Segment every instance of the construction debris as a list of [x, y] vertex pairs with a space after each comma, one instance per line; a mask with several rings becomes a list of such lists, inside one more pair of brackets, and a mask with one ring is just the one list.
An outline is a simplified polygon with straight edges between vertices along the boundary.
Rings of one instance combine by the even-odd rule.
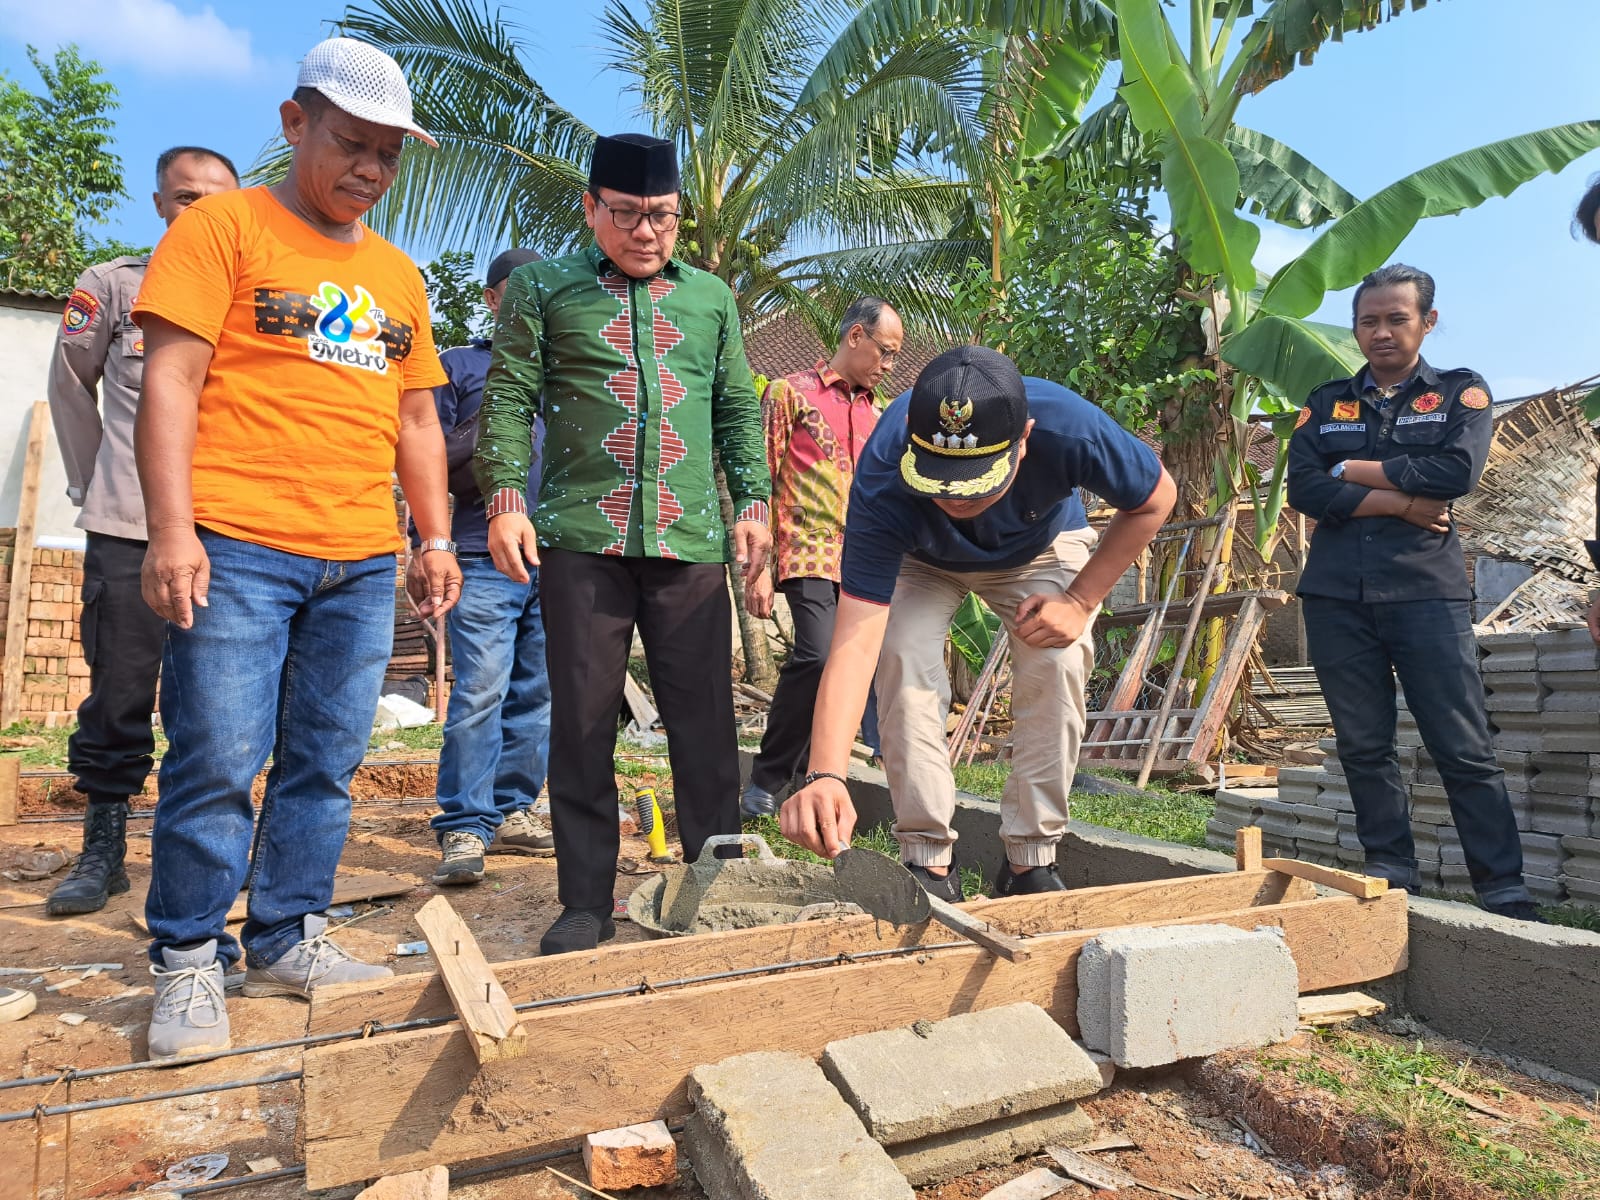
[[1326, 995], [1300, 997], [1298, 1004], [1298, 1020], [1301, 1027], [1315, 1028], [1341, 1024], [1358, 1018], [1374, 1016], [1384, 1011], [1387, 1006], [1382, 1002], [1360, 992], [1349, 991]]
[[1070, 1186], [1071, 1181], [1045, 1168], [1038, 1168], [985, 1193], [981, 1200], [1047, 1200]]
[[615, 1190], [670, 1185], [677, 1180], [677, 1146], [666, 1124], [659, 1120], [588, 1134], [583, 1142], [583, 1160], [590, 1183], [597, 1188]]
[[383, 1177], [357, 1194], [354, 1200], [447, 1200], [449, 1177], [447, 1169], [439, 1164], [421, 1170]]

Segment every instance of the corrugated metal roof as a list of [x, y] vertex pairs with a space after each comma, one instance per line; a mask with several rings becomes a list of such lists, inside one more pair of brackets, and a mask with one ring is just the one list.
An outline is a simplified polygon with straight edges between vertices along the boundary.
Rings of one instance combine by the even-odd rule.
[[64, 303], [69, 297], [65, 294], [60, 294], [41, 290], [27, 289], [16, 289], [0, 286], [0, 298], [13, 297], [52, 301], [58, 303]]

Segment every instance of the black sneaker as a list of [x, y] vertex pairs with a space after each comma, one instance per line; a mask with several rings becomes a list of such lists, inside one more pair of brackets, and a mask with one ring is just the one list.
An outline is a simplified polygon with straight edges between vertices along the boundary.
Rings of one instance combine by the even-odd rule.
[[1521, 900], [1495, 904], [1485, 904], [1486, 911], [1514, 920], [1533, 923], [1548, 924], [1543, 917], [1539, 915], [1536, 905], [1530, 901]]
[[905, 864], [907, 868], [930, 895], [954, 903], [960, 903], [963, 898], [959, 868], [952, 859], [948, 874], [942, 877], [935, 876], [924, 866], [917, 864]]
[[1014, 871], [1008, 861], [1003, 861], [996, 877], [994, 889], [996, 897], [1034, 894], [1069, 890], [1061, 879], [1056, 864], [1030, 868], [1019, 873]]
[[566, 907], [540, 940], [540, 955], [545, 956], [596, 949], [600, 942], [609, 940], [615, 936], [615, 927], [610, 908], [595, 910]]

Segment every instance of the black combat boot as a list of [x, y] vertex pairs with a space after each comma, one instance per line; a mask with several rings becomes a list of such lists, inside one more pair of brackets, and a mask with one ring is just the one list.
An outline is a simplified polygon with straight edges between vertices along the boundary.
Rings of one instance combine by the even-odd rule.
[[71, 873], [52, 891], [47, 901], [47, 912], [52, 915], [82, 914], [97, 911], [104, 907], [110, 895], [129, 891], [130, 883], [125, 869], [127, 800], [89, 802], [85, 813], [82, 851]]

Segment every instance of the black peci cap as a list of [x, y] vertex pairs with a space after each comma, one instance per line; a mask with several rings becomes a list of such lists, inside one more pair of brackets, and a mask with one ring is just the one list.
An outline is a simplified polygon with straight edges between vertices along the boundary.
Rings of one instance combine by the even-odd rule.
[[609, 188], [627, 195], [643, 197], [676, 194], [682, 189], [675, 145], [670, 141], [644, 134], [626, 133], [613, 136], [599, 136], [594, 145], [588, 182], [590, 189]]
[[490, 263], [486, 278], [486, 287], [491, 290], [504, 281], [515, 268], [531, 262], [540, 261], [541, 257], [535, 250], [521, 248], [513, 248], [502, 252]]
[[939, 355], [921, 372], [911, 392], [907, 424], [908, 444], [899, 464], [904, 485], [918, 495], [980, 500], [1004, 490], [1011, 478], [1029, 417], [1024, 381], [1010, 358], [985, 346], [962, 346]]

